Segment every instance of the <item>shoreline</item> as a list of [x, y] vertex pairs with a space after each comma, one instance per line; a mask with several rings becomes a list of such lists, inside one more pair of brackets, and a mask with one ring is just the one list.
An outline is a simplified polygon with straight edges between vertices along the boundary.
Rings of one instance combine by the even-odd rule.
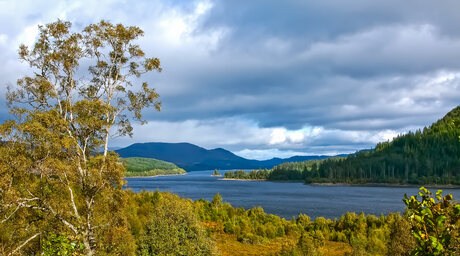
[[303, 183], [304, 185], [317, 186], [324, 186], [337, 187], [341, 186], [358, 187], [384, 187], [405, 188], [403, 187], [412, 188], [420, 188], [420, 187], [440, 189], [460, 189], [460, 185], [446, 184], [427, 184], [423, 185], [409, 184], [404, 184], [382, 183], [366, 183], [360, 184], [338, 183], [304, 183], [304, 181], [298, 180], [278, 180], [256, 179], [245, 179], [225, 178], [221, 178], [217, 180], [240, 181], [253, 181], [276, 182], [282, 182]]
[[142, 177], [149, 178], [153, 177], [168, 176], [182, 175], [186, 175], [188, 173], [181, 173], [179, 174], [165, 174], [150, 176], [125, 176], [125, 178], [144, 178]]
[[446, 184], [427, 184], [423, 185], [409, 184], [404, 184], [382, 183], [367, 183], [359, 184], [339, 183], [309, 183], [304, 185], [319, 186], [332, 186], [330, 187], [337, 186], [343, 186], [364, 187], [393, 187], [402, 188], [406, 187], [411, 188], [419, 188], [423, 186], [423, 187], [430, 188], [435, 188], [456, 189], [460, 189], [460, 185]]

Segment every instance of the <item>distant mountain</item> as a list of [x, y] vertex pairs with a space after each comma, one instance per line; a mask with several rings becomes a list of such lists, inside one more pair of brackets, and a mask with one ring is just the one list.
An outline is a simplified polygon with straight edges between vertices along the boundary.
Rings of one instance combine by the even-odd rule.
[[148, 143], [136, 143], [122, 149], [114, 150], [122, 157], [136, 157], [153, 158], [173, 163], [182, 168], [188, 171], [223, 169], [247, 169], [270, 168], [274, 166], [285, 162], [304, 161], [316, 159], [324, 159], [330, 157], [325, 155], [315, 156], [295, 156], [287, 159], [275, 158], [262, 161], [247, 159], [236, 155], [229, 151], [222, 148], [218, 148], [209, 150], [189, 143], [170, 143], [150, 142]]

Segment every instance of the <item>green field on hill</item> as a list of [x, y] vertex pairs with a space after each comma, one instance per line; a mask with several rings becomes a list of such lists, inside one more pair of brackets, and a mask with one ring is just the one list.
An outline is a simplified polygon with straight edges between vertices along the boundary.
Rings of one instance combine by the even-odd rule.
[[129, 158], [122, 158], [120, 159], [126, 166], [127, 171], [126, 174], [127, 177], [140, 176], [153, 176], [164, 175], [185, 174], [186, 171], [172, 163], [151, 158], [131, 157]]

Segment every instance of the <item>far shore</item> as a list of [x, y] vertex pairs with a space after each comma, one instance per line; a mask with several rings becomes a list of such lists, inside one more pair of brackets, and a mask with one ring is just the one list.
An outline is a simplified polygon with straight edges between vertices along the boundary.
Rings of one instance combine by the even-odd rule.
[[[252, 181], [275, 182], [285, 182], [300, 183], [304, 183], [304, 185], [317, 186], [326, 186], [337, 187], [341, 186], [362, 187], [386, 187], [405, 188], [403, 187], [412, 188], [417, 188], [421, 187], [441, 189], [460, 189], [460, 185], [447, 184], [443, 185], [439, 184], [427, 184], [423, 185], [411, 184], [404, 184], [382, 183], [365, 183], [361, 184], [339, 183], [305, 183], [301, 180], [279, 180], [257, 179], [248, 179], [226, 178], [220, 178], [217, 180], [230, 181]], [[186, 175], [188, 173], [183, 173], [179, 174], [167, 174], [148, 176], [125, 176], [125, 178], [141, 178], [143, 177], [148, 178], [166, 176], [182, 175]], [[210, 176], [217, 177], [222, 177], [222, 175], [219, 176], [215, 175]]]
[[[410, 184], [404, 184], [382, 183], [366, 183], [360, 184], [338, 183], [306, 183], [304, 185], [317, 186], [342, 186], [365, 187], [387, 187], [404, 188], [402, 187], [415, 188], [424, 187], [428, 188], [451, 189], [460, 189], [460, 185], [447, 184], [443, 185], [439, 184], [428, 184], [424, 185]], [[226, 178], [222, 178], [218, 180], [248, 181], [254, 181], [277, 182], [287, 182], [300, 183], [304, 183], [302, 180], [278, 180], [256, 179], [246, 179]]]
[[166, 174], [146, 176], [125, 176], [125, 178], [139, 178], [146, 177], [144, 178], [153, 177], [168, 176], [182, 175], [186, 175], [188, 173], [181, 173], [179, 174]]
[[266, 179], [243, 179], [227, 178], [221, 178], [217, 180], [229, 180], [244, 181], [270, 181]]
[[382, 183], [367, 183], [359, 184], [339, 183], [309, 183], [305, 185], [318, 186], [344, 186], [365, 187], [396, 187], [400, 188], [401, 187], [416, 188], [423, 187], [421, 186], [428, 188], [439, 188], [456, 189], [460, 189], [460, 185], [446, 184], [447, 185], [435, 184], [427, 184], [423, 185], [411, 184], [404, 184]]

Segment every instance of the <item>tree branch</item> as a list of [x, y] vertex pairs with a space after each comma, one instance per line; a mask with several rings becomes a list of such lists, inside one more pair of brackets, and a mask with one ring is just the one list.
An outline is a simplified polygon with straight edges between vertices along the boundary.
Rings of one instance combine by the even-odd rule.
[[0, 222], [0, 224], [2, 224], [12, 217], [17, 211], [20, 207], [20, 205], [18, 205], [16, 209], [7, 217]]
[[14, 250], [7, 255], [10, 256], [8, 255], [13, 255], [17, 252], [28, 243], [36, 237], [42, 233], [40, 232], [35, 234], [29, 238], [22, 244]]
[[74, 198], [74, 196], [72, 188], [71, 188], [66, 174], [64, 170], [64, 176], [66, 180], [67, 185], [66, 183], [68, 189], [70, 193], [72, 207], [74, 211], [75, 216], [80, 220], [80, 216], [77, 209]]

